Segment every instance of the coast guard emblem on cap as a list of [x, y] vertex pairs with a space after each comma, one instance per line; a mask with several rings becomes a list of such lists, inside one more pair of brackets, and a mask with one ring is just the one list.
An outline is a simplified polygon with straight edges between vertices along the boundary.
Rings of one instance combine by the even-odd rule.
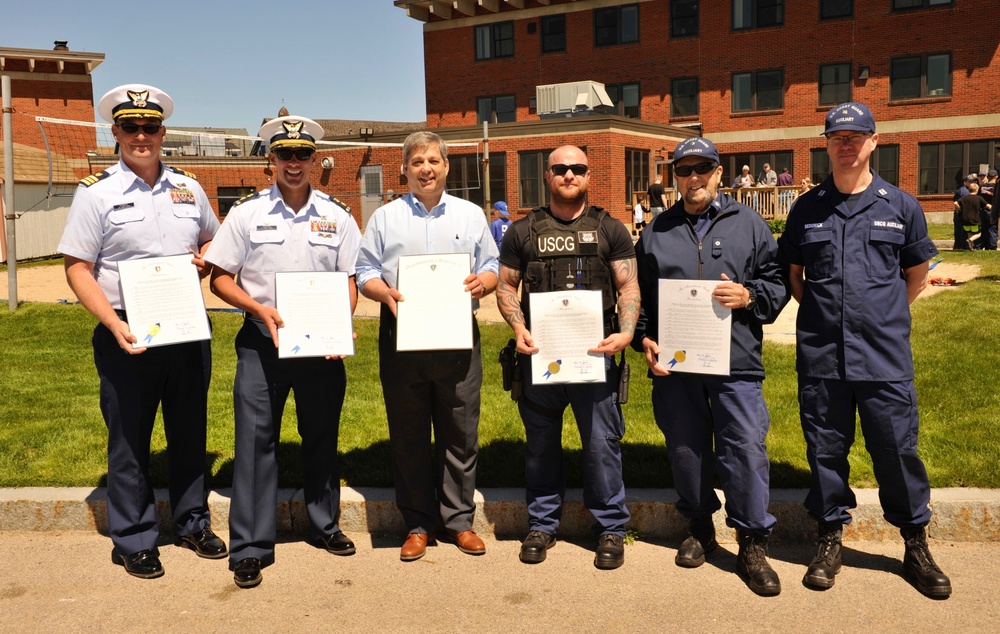
[[147, 105], [147, 100], [149, 96], [149, 91], [145, 90], [140, 92], [136, 92], [129, 90], [127, 93], [128, 97], [132, 100], [133, 106], [137, 108], [145, 108]]
[[283, 127], [287, 134], [288, 138], [293, 139], [298, 139], [300, 136], [300, 132], [303, 125], [303, 121], [284, 121], [282, 123]]

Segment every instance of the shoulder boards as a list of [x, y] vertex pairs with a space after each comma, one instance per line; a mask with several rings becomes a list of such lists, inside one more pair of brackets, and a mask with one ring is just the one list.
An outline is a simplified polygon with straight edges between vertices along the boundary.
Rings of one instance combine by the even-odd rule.
[[85, 187], [89, 187], [98, 182], [110, 176], [110, 173], [106, 171], [103, 171], [93, 174], [82, 179], [79, 184]]
[[259, 191], [246, 195], [234, 202], [232, 206], [234, 207], [239, 205], [247, 201], [255, 198], [259, 196], [261, 192]]
[[351, 213], [351, 208], [347, 204], [335, 197], [331, 197], [332, 200], [337, 204], [343, 208], [347, 213]]
[[172, 166], [166, 165], [166, 169], [174, 173], [182, 175], [196, 181], [198, 180], [196, 175], [190, 172]]

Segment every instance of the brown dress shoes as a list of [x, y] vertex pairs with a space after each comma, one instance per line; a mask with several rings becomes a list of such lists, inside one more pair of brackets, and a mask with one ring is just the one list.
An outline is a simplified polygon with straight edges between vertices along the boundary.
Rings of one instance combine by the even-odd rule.
[[456, 544], [461, 552], [472, 555], [481, 555], [485, 553], [485, 545], [481, 538], [472, 530], [469, 530], [456, 533], [452, 532], [447, 532], [444, 541]]
[[434, 542], [434, 538], [428, 534], [422, 533], [409, 533], [400, 551], [400, 559], [403, 561], [411, 561], [419, 559], [424, 556], [428, 544]]

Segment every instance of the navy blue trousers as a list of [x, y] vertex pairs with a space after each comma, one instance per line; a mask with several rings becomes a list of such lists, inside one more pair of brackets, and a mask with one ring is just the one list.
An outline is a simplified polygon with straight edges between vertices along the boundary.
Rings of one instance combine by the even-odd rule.
[[340, 483], [338, 464], [338, 441], [340, 417], [346, 389], [346, 374], [343, 361], [321, 358], [279, 359], [273, 342], [262, 323], [248, 318], [236, 338], [237, 366], [234, 388], [235, 423], [235, 448], [233, 486], [230, 515], [230, 566], [247, 557], [257, 558], [266, 566], [274, 562], [278, 475], [277, 453], [284, 407], [290, 392], [294, 390], [298, 430], [301, 437], [305, 502], [313, 538], [325, 537], [339, 531]]
[[678, 511], [687, 519], [706, 519], [722, 506], [713, 486], [713, 471], [717, 471], [721, 488], [725, 494], [728, 526], [753, 532], [767, 537], [777, 520], [769, 512], [769, 463], [765, 442], [770, 423], [769, 415], [762, 393], [762, 381], [753, 379], [682, 373], [678, 372], [664, 377], [654, 376], [652, 397], [655, 421], [665, 435], [675, 488], [679, 494]]
[[182, 536], [197, 532], [211, 524], [207, 502], [206, 461], [207, 395], [211, 373], [211, 347], [208, 341], [153, 347], [138, 355], [130, 355], [120, 348], [113, 334], [100, 323], [95, 329], [92, 340], [95, 364], [100, 380], [100, 406], [108, 431], [108, 516], [110, 536], [117, 551], [123, 555], [154, 548], [159, 536], [154, 495], [149, 473], [150, 441], [157, 410], [161, 403], [169, 466], [168, 485], [175, 535]]
[[861, 429], [879, 487], [879, 497], [886, 521], [897, 527], [915, 527], [928, 525], [932, 514], [928, 506], [930, 489], [926, 468], [917, 453], [918, 417], [915, 388], [912, 381], [886, 382], [859, 382], [812, 378], [799, 374], [800, 419], [807, 446], [807, 456], [811, 470], [811, 486], [805, 501], [806, 509], [813, 518], [823, 522], [847, 524], [851, 522], [849, 510], [856, 507], [856, 498], [849, 485], [850, 468], [848, 454], [855, 439], [856, 413], [859, 417]]
[[554, 534], [559, 527], [566, 484], [562, 445], [563, 413], [568, 404], [573, 412], [581, 438], [584, 461], [583, 502], [596, 520], [595, 534], [625, 535], [625, 525], [631, 517], [625, 503], [620, 442], [626, 429], [618, 400], [617, 372], [610, 356], [605, 359], [607, 381], [602, 384], [571, 384], [531, 385], [529, 356], [521, 355], [521, 367], [525, 369], [524, 388], [518, 407], [526, 432], [526, 499], [529, 517], [529, 529]]

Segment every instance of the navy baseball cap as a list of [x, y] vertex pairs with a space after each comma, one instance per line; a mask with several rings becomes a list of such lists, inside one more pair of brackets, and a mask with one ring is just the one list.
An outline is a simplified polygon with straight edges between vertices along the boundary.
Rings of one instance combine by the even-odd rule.
[[708, 159], [717, 163], [721, 163], [719, 154], [713, 142], [703, 137], [692, 137], [681, 142], [675, 147], [673, 158], [669, 163], [673, 164], [684, 158], [691, 156], [695, 156]]
[[869, 108], [864, 104], [856, 102], [846, 102], [831, 109], [828, 113], [825, 120], [825, 128], [823, 135], [843, 130], [870, 133], [875, 133], [876, 129], [874, 119]]

